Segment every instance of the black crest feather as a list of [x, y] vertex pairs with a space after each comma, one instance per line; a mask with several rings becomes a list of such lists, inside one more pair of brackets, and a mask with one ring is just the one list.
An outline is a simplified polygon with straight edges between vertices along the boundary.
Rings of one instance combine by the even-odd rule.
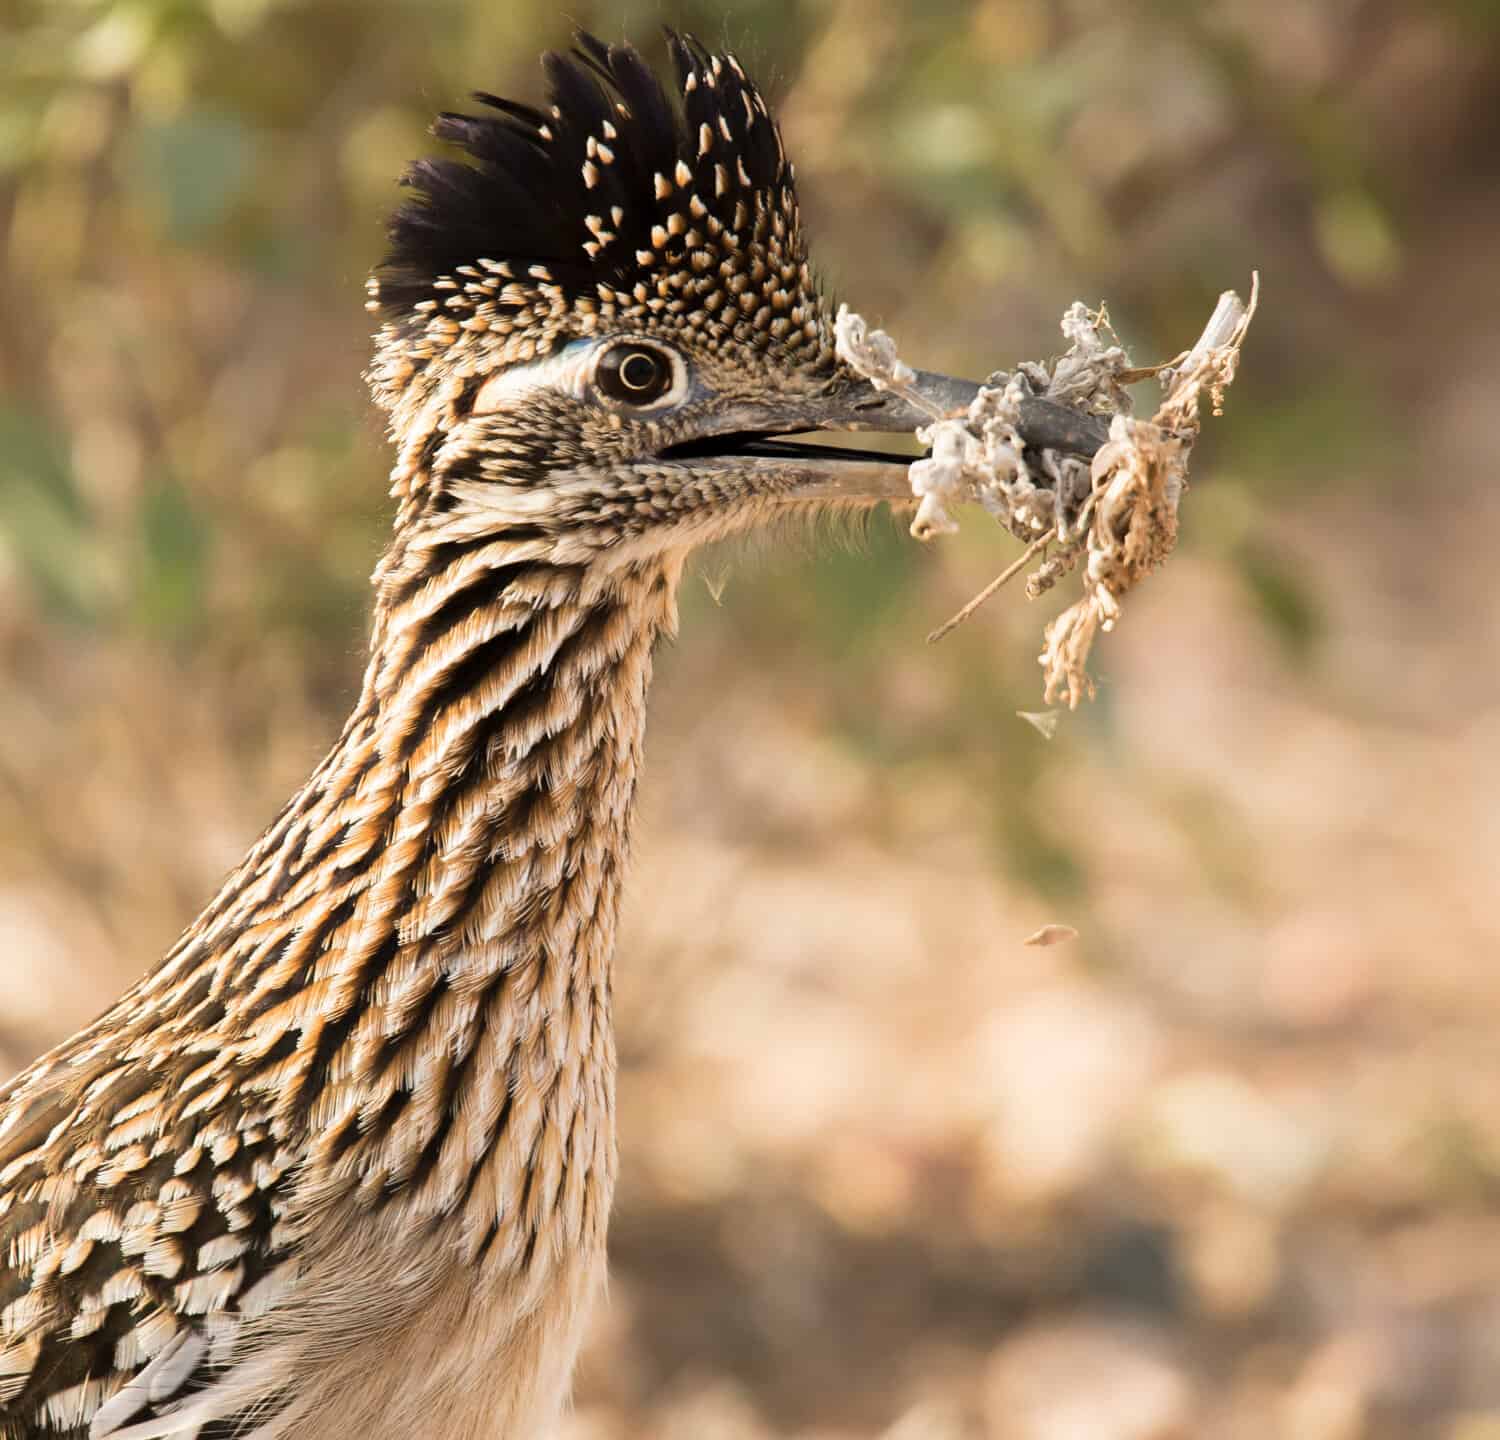
[[746, 202], [796, 218], [792, 171], [765, 103], [733, 57], [710, 55], [696, 40], [667, 31], [681, 93], [673, 100], [635, 49], [580, 34], [571, 54], [543, 57], [551, 95], [548, 111], [480, 92], [474, 96], [486, 114], [443, 113], [433, 125], [435, 135], [460, 147], [466, 159], [420, 159], [402, 181], [416, 193], [390, 219], [388, 254], [374, 277], [375, 308], [388, 320], [397, 320], [433, 294], [435, 281], [483, 261], [546, 266], [553, 281], [571, 293], [592, 294], [599, 283], [627, 292], [636, 281], [640, 254], [652, 249], [652, 231], [691, 196], [728, 232], [743, 228]]

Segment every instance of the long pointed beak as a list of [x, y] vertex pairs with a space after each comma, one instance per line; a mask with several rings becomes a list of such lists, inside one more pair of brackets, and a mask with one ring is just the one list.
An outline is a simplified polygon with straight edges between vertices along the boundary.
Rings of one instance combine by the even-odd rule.
[[[750, 404], [719, 415], [714, 433], [689, 445], [697, 465], [733, 471], [756, 482], [757, 493], [793, 501], [849, 500], [869, 503], [913, 500], [906, 472], [917, 454], [889, 452], [810, 439], [816, 431], [910, 433], [938, 419], [963, 415], [982, 388], [976, 382], [932, 372], [918, 372], [907, 391], [879, 390], [868, 381], [850, 375], [835, 391], [810, 399], [790, 399], [784, 404]], [[1056, 402], [1034, 399], [1021, 402], [1016, 427], [1029, 448], [1055, 450], [1090, 459], [1108, 437], [1104, 421]]]

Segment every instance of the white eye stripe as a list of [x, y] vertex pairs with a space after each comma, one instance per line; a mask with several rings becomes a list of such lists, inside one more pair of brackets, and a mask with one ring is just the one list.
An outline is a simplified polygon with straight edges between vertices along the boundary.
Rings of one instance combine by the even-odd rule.
[[595, 359], [595, 346], [591, 344], [579, 346], [576, 342], [540, 360], [509, 366], [486, 379], [476, 392], [470, 414], [480, 415], [506, 409], [536, 391], [549, 390], [578, 399], [586, 395]]
[[[485, 415], [510, 408], [534, 393], [548, 391], [579, 400], [593, 396], [614, 408], [637, 409], [647, 414], [679, 403], [688, 396], [689, 378], [687, 365], [680, 352], [654, 341], [613, 335], [607, 339], [575, 341], [539, 360], [508, 366], [485, 379], [475, 393], [470, 415]], [[600, 394], [594, 380], [600, 360], [619, 345], [637, 345], [660, 357], [671, 368], [671, 383], [665, 392], [646, 405], [618, 407]]]

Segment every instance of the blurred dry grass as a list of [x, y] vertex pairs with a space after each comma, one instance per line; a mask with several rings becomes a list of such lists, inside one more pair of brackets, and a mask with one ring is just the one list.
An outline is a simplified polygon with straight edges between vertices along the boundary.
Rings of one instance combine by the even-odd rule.
[[[921, 636], [993, 572], [1005, 547], [978, 528], [929, 551], [878, 523], [866, 548], [757, 558], [688, 591], [681, 643], [662, 656], [620, 982], [624, 1167], [613, 1290], [588, 1356], [567, 1440], [893, 1436], [893, 1440], [1500, 1437], [1500, 705], [1495, 460], [1500, 15], [1482, 0], [946, 1], [918, 7], [845, 0], [686, 1], [665, 17], [740, 49], [779, 94], [820, 260], [833, 284], [922, 363], [971, 374], [1051, 349], [1064, 303], [1103, 295], [1139, 357], [1163, 353], [1257, 263], [1267, 297], [1228, 416], [1207, 433], [1179, 553], [1096, 656], [1103, 693], [1048, 745], [1014, 711], [1037, 708], [1039, 615], [1012, 595], [935, 650]], [[352, 5], [306, 0], [41, 0], [0, 21], [0, 1064], [12, 1069], [86, 1019], [157, 956], [320, 753], [357, 681], [364, 582], [384, 531], [383, 452], [358, 384], [366, 347], [359, 279], [379, 248], [379, 217], [431, 111], [478, 86], [536, 94], [535, 52], [567, 35], [541, 0]], [[653, 45], [657, 6], [577, 4], [579, 22]], [[1077, 925], [1081, 941], [1040, 951], [1019, 942], [1045, 921]]]

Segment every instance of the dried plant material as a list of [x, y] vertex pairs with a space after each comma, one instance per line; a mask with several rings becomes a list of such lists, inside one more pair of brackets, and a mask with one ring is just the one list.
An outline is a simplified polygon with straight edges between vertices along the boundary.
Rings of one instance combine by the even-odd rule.
[[1027, 946], [1040, 947], [1047, 947], [1068, 942], [1078, 938], [1079, 932], [1073, 927], [1063, 924], [1048, 924], [1041, 927], [1025, 939], [1022, 943]]
[[1060, 719], [1059, 712], [1055, 709], [1041, 712], [1016, 711], [1017, 716], [1038, 731], [1045, 740], [1053, 739], [1058, 731]]
[[946, 622], [927, 635], [927, 643], [934, 643], [942, 638], [952, 629], [964, 621], [1029, 562], [1049, 541], [1050, 537], [1045, 536], [1035, 542], [1010, 566], [979, 592]]
[[[930, 453], [912, 465], [909, 478], [918, 506], [910, 531], [921, 540], [957, 530], [951, 508], [975, 500], [1029, 549], [928, 639], [941, 639], [1040, 553], [1045, 558], [1027, 578], [1026, 594], [1034, 599], [1083, 563], [1083, 596], [1046, 627], [1041, 659], [1046, 703], [1065, 702], [1070, 709], [1095, 692], [1086, 664], [1097, 633], [1114, 628], [1124, 596], [1166, 559], [1175, 545], [1190, 453], [1200, 431], [1199, 403], [1206, 391], [1215, 416], [1237, 369], [1239, 350], [1258, 302], [1258, 275], [1254, 276], [1249, 303], [1225, 291], [1196, 345], [1166, 365], [1135, 368], [1111, 327], [1107, 312], [1074, 302], [1060, 323], [1070, 348], [1051, 364], [1024, 362], [1012, 372], [993, 374], [962, 417], [941, 418], [916, 432]], [[1020, 431], [1021, 407], [1038, 397], [1109, 421], [1108, 439], [1092, 458], [1028, 446]], [[901, 362], [891, 339], [842, 306], [835, 325], [839, 355], [874, 384], [920, 402], [912, 370]], [[1151, 420], [1135, 420], [1126, 385], [1154, 375], [1160, 379], [1166, 394]]]
[[915, 388], [916, 372], [899, 359], [893, 339], [883, 330], [870, 330], [863, 318], [841, 303], [834, 322], [837, 354], [872, 383], [877, 390], [897, 392], [912, 400], [936, 419], [944, 418]]

